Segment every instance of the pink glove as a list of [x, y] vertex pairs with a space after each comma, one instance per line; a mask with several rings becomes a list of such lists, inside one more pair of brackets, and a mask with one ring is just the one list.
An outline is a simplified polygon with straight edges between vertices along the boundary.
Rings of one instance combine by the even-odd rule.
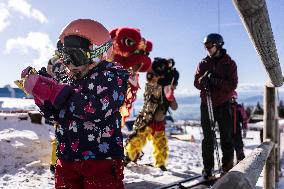
[[175, 99], [174, 95], [174, 91], [171, 86], [172, 85], [169, 85], [164, 87], [164, 92], [166, 97], [169, 102], [171, 102]]
[[72, 91], [71, 87], [68, 85], [60, 84], [53, 80], [53, 79], [42, 76], [41, 76], [34, 74], [30, 74], [25, 80], [24, 87], [27, 92], [32, 94], [35, 97], [37, 101], [42, 103], [45, 101], [50, 101], [52, 105], [56, 108], [60, 108], [65, 102], [68, 98]]
[[137, 72], [134, 76], [132, 75], [131, 74], [128, 80], [128, 83], [135, 88], [137, 89], [141, 88], [139, 86], [139, 80], [138, 82], [139, 78], [139, 74]]
[[[39, 75], [31, 74], [30, 75], [26, 74], [24, 77], [27, 75], [28, 75], [26, 79], [25, 78], [24, 86], [25, 90], [30, 94], [32, 93], [33, 89], [37, 82], [39, 78]], [[26, 71], [27, 67], [26, 69], [23, 71]]]

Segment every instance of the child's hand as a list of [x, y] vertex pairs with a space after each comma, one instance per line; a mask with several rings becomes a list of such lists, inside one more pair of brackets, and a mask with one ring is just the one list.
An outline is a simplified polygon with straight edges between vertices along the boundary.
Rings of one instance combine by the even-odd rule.
[[21, 74], [21, 78], [25, 78], [26, 76], [30, 74], [30, 72], [33, 68], [29, 66], [28, 67], [23, 70], [22, 70]]

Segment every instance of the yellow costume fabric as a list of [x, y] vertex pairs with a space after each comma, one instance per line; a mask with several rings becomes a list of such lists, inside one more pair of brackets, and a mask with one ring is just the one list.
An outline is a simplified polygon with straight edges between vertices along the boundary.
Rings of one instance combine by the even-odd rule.
[[51, 143], [52, 149], [51, 156], [51, 160], [50, 164], [55, 166], [57, 160], [56, 151], [57, 145], [57, 141], [54, 137], [54, 139], [52, 139]]
[[[148, 141], [152, 141], [153, 148], [154, 166], [156, 167], [165, 166], [166, 162], [168, 158], [168, 145], [167, 140], [164, 129], [158, 130], [151, 128], [151, 124], [154, 120], [156, 110], [162, 102], [162, 86], [156, 84], [146, 83], [145, 91], [144, 96], [144, 104], [142, 109], [139, 113], [135, 121], [134, 126], [134, 131], [129, 137], [126, 142], [125, 148], [125, 152], [126, 156], [128, 156], [130, 160], [135, 162], [139, 157], [141, 153], [143, 148]], [[164, 128], [164, 124], [163, 127]]]
[[132, 137], [130, 141], [128, 143], [125, 148], [127, 154], [131, 161], [136, 161], [142, 151], [143, 148], [147, 142], [148, 141], [152, 141], [153, 149], [152, 156], [153, 154], [154, 162], [154, 166], [156, 167], [165, 166], [166, 162], [167, 161], [169, 152], [167, 139], [164, 131], [153, 131], [151, 127], [146, 127], [145, 129], [141, 129], [137, 132], [136, 136]]

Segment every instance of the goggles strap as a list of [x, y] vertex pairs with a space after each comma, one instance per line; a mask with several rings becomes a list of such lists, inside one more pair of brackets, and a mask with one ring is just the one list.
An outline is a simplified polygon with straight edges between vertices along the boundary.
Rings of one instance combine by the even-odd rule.
[[105, 52], [109, 51], [108, 50], [112, 45], [112, 40], [109, 40], [109, 41], [99, 46], [98, 46], [94, 44], [93, 43], [92, 50], [90, 51], [91, 59], [92, 59], [97, 57]]

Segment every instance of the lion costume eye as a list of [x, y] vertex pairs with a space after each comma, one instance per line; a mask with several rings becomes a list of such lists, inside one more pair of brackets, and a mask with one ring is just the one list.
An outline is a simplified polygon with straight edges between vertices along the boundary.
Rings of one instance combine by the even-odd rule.
[[125, 38], [124, 37], [123, 42], [126, 46], [134, 46], [136, 43], [133, 39], [129, 38]]

